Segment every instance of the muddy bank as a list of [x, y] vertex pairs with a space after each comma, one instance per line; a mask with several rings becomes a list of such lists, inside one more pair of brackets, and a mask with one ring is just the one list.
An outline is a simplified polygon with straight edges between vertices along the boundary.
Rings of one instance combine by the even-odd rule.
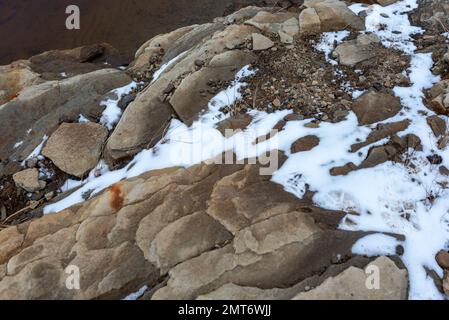
[[[254, 0], [116, 0], [0, 0], [0, 36], [2, 43], [0, 54], [0, 65], [7, 64], [16, 59], [27, 58], [38, 53], [53, 49], [66, 49], [88, 44], [103, 42], [108, 42], [130, 57], [141, 44], [153, 36], [169, 31], [182, 26], [206, 22], [225, 13], [246, 5], [255, 3], [261, 5], [271, 1]], [[81, 30], [66, 30], [65, 25], [66, 16], [65, 9], [70, 4], [75, 4], [79, 6], [81, 11]]]

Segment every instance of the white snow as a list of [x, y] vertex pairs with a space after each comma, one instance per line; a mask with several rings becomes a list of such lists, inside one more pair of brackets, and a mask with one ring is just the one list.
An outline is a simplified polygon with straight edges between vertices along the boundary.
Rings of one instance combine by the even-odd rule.
[[353, 253], [370, 257], [380, 256], [378, 255], [392, 256], [396, 254], [396, 247], [402, 244], [396, 238], [383, 234], [374, 234], [366, 236], [359, 240], [355, 243], [352, 249]]
[[344, 30], [343, 31], [333, 32], [326, 32], [321, 35], [321, 39], [319, 43], [314, 46], [315, 49], [325, 54], [326, 61], [334, 65], [338, 65], [338, 62], [330, 57], [336, 46], [337, 45], [350, 35], [350, 31]]
[[20, 141], [16, 143], [13, 147], [15, 149], [16, 149], [23, 145], [24, 141]]
[[186, 51], [184, 52], [183, 52], [168, 62], [162, 65], [153, 75], [152, 83], [153, 83], [158, 80], [161, 75], [165, 72], [165, 70], [176, 62], [183, 58], [186, 55], [187, 51]]
[[46, 134], [42, 139], [42, 141], [31, 153], [26, 159], [22, 161], [21, 165], [24, 166], [26, 163], [26, 161], [37, 157], [40, 157], [40, 155], [45, 143], [48, 139], [49, 138]]
[[[416, 151], [410, 159], [415, 166], [414, 170], [402, 164], [387, 162], [373, 168], [354, 171], [345, 176], [331, 176], [329, 172], [331, 168], [351, 162], [358, 165], [365, 159], [371, 146], [360, 149], [360, 153], [349, 153], [350, 146], [358, 141], [364, 141], [374, 126], [359, 127], [355, 113], [350, 113], [345, 121], [337, 123], [321, 123], [318, 128], [307, 128], [308, 120], [288, 122], [284, 129], [268, 141], [253, 145], [254, 138], [268, 134], [275, 124], [292, 111], [280, 111], [269, 114], [254, 110], [248, 112], [254, 117], [251, 126], [229, 138], [223, 137], [215, 128], [216, 123], [227, 117], [218, 110], [223, 106], [232, 105], [240, 96], [238, 89], [244, 86], [240, 77], [252, 75], [247, 66], [240, 71], [235, 82], [228, 88], [211, 100], [208, 110], [190, 127], [176, 120], [172, 122], [165, 138], [150, 150], [142, 150], [124, 169], [108, 172], [81, 183], [80, 189], [61, 201], [44, 208], [45, 213], [57, 212], [85, 200], [81, 195], [91, 191], [93, 196], [120, 180], [137, 176], [146, 171], [175, 166], [187, 167], [216, 156], [227, 150], [233, 150], [239, 159], [255, 157], [266, 151], [277, 149], [284, 151], [289, 158], [273, 176], [272, 180], [284, 186], [285, 190], [301, 198], [306, 191], [306, 186], [315, 193], [313, 200], [316, 205], [332, 210], [341, 210], [349, 212], [339, 227], [344, 230], [371, 232], [375, 233], [358, 241], [353, 248], [353, 252], [370, 256], [395, 254], [396, 247], [400, 244], [405, 249], [402, 259], [409, 272], [411, 299], [441, 299], [446, 298], [436, 288], [426, 269], [433, 270], [441, 276], [443, 270], [434, 262], [437, 251], [449, 247], [449, 191], [438, 186], [437, 182], [449, 182], [445, 177], [440, 175], [437, 167], [429, 164], [425, 157], [437, 149], [437, 143], [421, 111], [432, 114], [423, 104], [423, 90], [429, 88], [440, 79], [431, 74], [432, 60], [430, 54], [417, 53], [411, 35], [422, 33], [421, 29], [411, 26], [407, 14], [418, 6], [416, 0], [403, 0], [386, 7], [377, 5], [365, 6], [355, 4], [350, 7], [355, 13], [367, 9], [366, 32], [373, 32], [381, 38], [383, 45], [400, 50], [411, 56], [412, 60], [408, 74], [412, 83], [411, 87], [395, 87], [394, 92], [402, 100], [403, 112], [383, 122], [392, 122], [410, 118], [412, 125], [399, 135], [414, 134], [421, 139], [424, 151]], [[320, 145], [310, 151], [291, 154], [290, 147], [293, 142], [307, 135], [314, 135], [320, 138]], [[324, 53], [330, 63], [335, 64], [329, 57], [335, 42], [341, 41], [348, 35], [344, 32], [325, 34], [316, 48]], [[444, 160], [444, 165], [449, 166], [449, 149], [438, 151]], [[402, 242], [385, 234], [397, 234], [406, 237]], [[430, 193], [438, 195], [435, 201], [427, 200]], [[155, 79], [173, 62], [163, 66]], [[354, 98], [362, 93], [353, 91]], [[387, 142], [383, 140], [375, 145]]]
[[78, 117], [78, 122], [81, 123], [89, 123], [90, 121], [90, 120], [86, 118], [83, 114], [80, 114], [79, 119]]
[[144, 286], [136, 292], [131, 294], [123, 299], [125, 301], [135, 301], [142, 297], [148, 289], [148, 286]]
[[110, 98], [100, 104], [106, 108], [103, 112], [100, 121], [100, 123], [105, 126], [110, 130], [112, 130], [114, 126], [118, 123], [122, 114], [122, 110], [118, 106], [119, 102], [123, 96], [130, 93], [138, 84], [134, 81], [129, 84], [123, 87], [115, 89], [110, 94], [115, 98]]

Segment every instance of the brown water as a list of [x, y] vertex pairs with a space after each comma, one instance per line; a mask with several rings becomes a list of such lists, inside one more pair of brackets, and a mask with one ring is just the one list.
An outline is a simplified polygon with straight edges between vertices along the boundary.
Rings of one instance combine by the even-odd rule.
[[[54, 49], [64, 49], [101, 42], [108, 42], [130, 57], [141, 44], [155, 35], [173, 30], [182, 26], [209, 21], [218, 16], [222, 16], [225, 12], [245, 4], [256, 3], [261, 1], [241, 0], [0, 0], [0, 65], [22, 58], [27, 58], [35, 54]], [[67, 16], [65, 12], [66, 7], [72, 4], [78, 5], [81, 12], [81, 30], [66, 30], [65, 23]]]

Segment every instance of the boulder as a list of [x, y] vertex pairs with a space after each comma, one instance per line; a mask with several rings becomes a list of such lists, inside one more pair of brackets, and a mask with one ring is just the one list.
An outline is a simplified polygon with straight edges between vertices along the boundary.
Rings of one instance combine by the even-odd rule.
[[56, 166], [63, 171], [69, 174], [80, 178], [84, 177], [86, 173], [92, 169], [97, 165], [101, 155], [103, 145], [108, 135], [107, 129], [101, 125], [89, 122], [90, 123], [64, 123], [51, 135], [42, 152], [43, 155], [53, 161]]
[[364, 125], [373, 124], [385, 120], [394, 116], [399, 113], [402, 107], [399, 98], [393, 96], [387, 93], [370, 91], [357, 98], [352, 105], [352, 109], [356, 115], [358, 119], [360, 125]]
[[39, 180], [39, 172], [37, 169], [33, 168], [34, 169], [29, 169], [16, 173], [13, 175], [13, 179], [17, 186], [27, 191], [28, 192], [35, 192], [44, 189], [46, 185], [45, 181], [43, 181]]
[[[309, 291], [298, 294], [293, 300], [406, 300], [408, 292], [408, 278], [406, 270], [398, 268], [392, 260], [386, 257], [381, 257], [369, 264], [365, 270], [353, 267], [349, 268], [337, 276], [329, 278], [321, 285]], [[371, 270], [377, 270], [376, 274], [380, 277], [379, 286], [371, 288], [367, 285], [371, 283], [369, 277], [374, 272]]]

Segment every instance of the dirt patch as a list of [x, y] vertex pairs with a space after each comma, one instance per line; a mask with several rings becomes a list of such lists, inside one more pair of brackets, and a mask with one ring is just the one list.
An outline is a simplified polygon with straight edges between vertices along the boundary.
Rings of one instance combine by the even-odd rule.
[[372, 88], [389, 91], [396, 86], [409, 86], [408, 76], [403, 72], [409, 67], [410, 58], [396, 50], [384, 48], [380, 45], [375, 49], [379, 52], [376, 57], [367, 61], [360, 63], [354, 68], [330, 64], [323, 53], [318, 51], [313, 47], [320, 41], [319, 37], [310, 37], [306, 39], [296, 39], [294, 45], [282, 45], [276, 38], [271, 39], [277, 42], [276, 46], [270, 50], [258, 52], [259, 59], [255, 67], [258, 71], [255, 76], [246, 81], [250, 84], [243, 90], [243, 99], [234, 105], [223, 109], [224, 113], [239, 114], [244, 113], [249, 109], [256, 109], [268, 112], [289, 109], [304, 119], [312, 119], [322, 121], [338, 122], [344, 119], [351, 108], [353, 99], [352, 90], [364, 91]]

